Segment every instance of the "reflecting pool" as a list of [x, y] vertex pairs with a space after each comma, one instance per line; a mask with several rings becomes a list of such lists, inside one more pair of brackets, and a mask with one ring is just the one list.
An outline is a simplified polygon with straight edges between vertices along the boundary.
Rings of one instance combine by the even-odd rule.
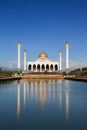
[[87, 83], [85, 82], [81, 82], [65, 80], [20, 80], [16, 81], [7, 82], [1, 83], [0, 81], [0, 130], [87, 130]]

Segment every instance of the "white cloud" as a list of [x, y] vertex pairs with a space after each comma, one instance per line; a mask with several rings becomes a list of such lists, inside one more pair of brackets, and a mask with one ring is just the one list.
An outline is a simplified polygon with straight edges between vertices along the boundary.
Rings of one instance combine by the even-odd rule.
[[[76, 61], [70, 60], [69, 63], [69, 70], [73, 70], [79, 68], [87, 67], [87, 62], [80, 61]], [[63, 58], [62, 65], [63, 71], [65, 71], [66, 65], [65, 60]]]
[[6, 68], [10, 69], [14, 69], [12, 70], [17, 69], [17, 62], [15, 61], [9, 61], [6, 66]]
[[[17, 70], [17, 61], [9, 61], [8, 63], [4, 65], [5, 68], [13, 70]], [[21, 68], [23, 68], [23, 63], [21, 63]]]
[[[79, 68], [87, 67], [87, 62], [75, 61], [70, 60], [69, 65], [70, 70], [73, 70]], [[17, 61], [9, 61], [8, 63], [3, 65], [3, 67], [8, 68], [6, 69], [17, 70]], [[65, 64], [66, 66], [65, 60], [61, 61], [63, 62], [62, 65], [62, 69], [65, 70]], [[23, 69], [23, 61], [21, 64], [21, 68]]]
[[70, 69], [75, 69], [80, 68], [87, 67], [87, 62], [74, 61], [71, 60], [69, 64]]

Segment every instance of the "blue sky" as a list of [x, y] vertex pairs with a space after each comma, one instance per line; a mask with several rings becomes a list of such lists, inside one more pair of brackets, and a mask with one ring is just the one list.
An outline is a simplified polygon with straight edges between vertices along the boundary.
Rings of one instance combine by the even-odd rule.
[[76, 64], [86, 66], [87, 60], [87, 0], [0, 0], [0, 66], [12, 67], [17, 66], [17, 43], [19, 40], [22, 42], [21, 55], [21, 63], [23, 63], [23, 52], [25, 48], [27, 51], [27, 59], [28, 61], [35, 60], [37, 59], [40, 52], [45, 51], [48, 55], [50, 59], [55, 60], [59, 60], [58, 52], [61, 50], [63, 51], [63, 62], [65, 59], [65, 41], [69, 41], [70, 45], [70, 51], [69, 49], [70, 55], [70, 60], [72, 65], [76, 66]]

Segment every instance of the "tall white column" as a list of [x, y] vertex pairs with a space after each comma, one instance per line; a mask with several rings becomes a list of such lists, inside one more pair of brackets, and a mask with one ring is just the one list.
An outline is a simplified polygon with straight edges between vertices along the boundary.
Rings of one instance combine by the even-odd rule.
[[36, 65], [36, 73], [37, 71], [37, 63]]
[[68, 73], [69, 65], [69, 44], [70, 43], [66, 42], [66, 70]]
[[26, 71], [26, 57], [27, 53], [25, 49], [24, 51], [24, 71]]
[[18, 45], [18, 70], [19, 72], [21, 68], [20, 65], [20, 54], [21, 42], [19, 40]]
[[59, 54], [59, 70], [61, 73], [62, 69], [62, 51], [60, 49]]

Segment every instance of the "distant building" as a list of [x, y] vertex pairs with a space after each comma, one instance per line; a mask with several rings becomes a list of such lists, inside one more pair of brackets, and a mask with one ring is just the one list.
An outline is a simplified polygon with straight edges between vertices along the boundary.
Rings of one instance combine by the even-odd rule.
[[41, 52], [39, 55], [37, 60], [33, 62], [28, 61], [27, 64], [27, 71], [30, 72], [58, 72], [59, 70], [59, 65], [58, 61], [53, 61], [49, 60], [48, 56], [45, 52]]
[[[62, 52], [60, 49], [59, 54], [59, 62], [57, 61], [51, 61], [48, 57], [48, 56], [45, 52], [41, 52], [39, 55], [37, 60], [35, 61], [28, 61], [28, 63], [26, 59], [27, 53], [26, 49], [25, 51], [24, 49], [24, 72], [23, 70], [24, 74], [26, 72], [59, 72], [57, 71], [62, 72]], [[68, 73], [69, 69], [69, 44], [67, 40], [66, 45], [66, 73]], [[20, 73], [21, 68], [21, 64], [20, 62], [21, 56], [20, 58], [21, 43], [22, 42], [18, 41], [18, 46], [17, 44], [18, 50], [18, 70]]]

